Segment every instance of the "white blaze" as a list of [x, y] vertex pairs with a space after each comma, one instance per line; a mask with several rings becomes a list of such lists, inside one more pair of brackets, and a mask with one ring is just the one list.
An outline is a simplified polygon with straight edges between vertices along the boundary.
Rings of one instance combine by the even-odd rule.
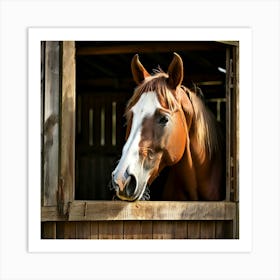
[[123, 148], [122, 156], [118, 165], [113, 172], [113, 177], [117, 180], [125, 181], [125, 173], [127, 170], [129, 174], [133, 174], [138, 180], [138, 184], [146, 184], [148, 179], [149, 175], [147, 171], [143, 170], [142, 165], [139, 159], [139, 145], [141, 138], [142, 125], [145, 118], [153, 116], [157, 108], [162, 108], [158, 100], [156, 92], [148, 92], [142, 94], [138, 101], [131, 109], [133, 116], [130, 134]]

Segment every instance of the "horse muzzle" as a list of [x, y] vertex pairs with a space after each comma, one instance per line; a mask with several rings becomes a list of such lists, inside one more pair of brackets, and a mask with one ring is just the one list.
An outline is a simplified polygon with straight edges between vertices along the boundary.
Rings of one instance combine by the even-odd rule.
[[120, 178], [115, 175], [117, 174], [112, 173], [112, 184], [113, 188], [116, 192], [116, 195], [122, 200], [133, 201], [138, 200], [141, 193], [139, 195], [138, 188], [138, 182], [136, 177], [134, 174], [128, 173], [128, 171], [127, 170], [121, 178]]

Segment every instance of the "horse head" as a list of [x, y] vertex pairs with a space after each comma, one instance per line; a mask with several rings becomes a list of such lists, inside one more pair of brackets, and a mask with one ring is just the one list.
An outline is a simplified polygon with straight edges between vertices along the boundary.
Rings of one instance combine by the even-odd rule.
[[137, 86], [131, 99], [129, 100], [125, 114], [127, 119], [126, 143], [123, 148], [121, 159], [112, 174], [112, 184], [117, 196], [122, 200], [133, 201], [143, 199], [147, 186], [152, 183], [164, 167], [173, 165], [179, 162], [185, 152], [185, 148], [189, 143], [188, 135], [191, 128], [192, 119], [194, 111], [192, 104], [186, 93], [181, 86], [183, 79], [184, 72], [182, 59], [178, 54], [174, 53], [173, 59], [168, 68], [167, 74], [159, 70], [151, 76], [139, 60], [138, 54], [134, 56], [131, 63], [132, 74]]

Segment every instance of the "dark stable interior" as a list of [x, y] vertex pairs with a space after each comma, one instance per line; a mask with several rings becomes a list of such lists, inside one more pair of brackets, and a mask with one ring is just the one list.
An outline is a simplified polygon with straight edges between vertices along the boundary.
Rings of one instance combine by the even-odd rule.
[[[109, 189], [108, 184], [110, 183], [111, 173], [121, 155], [122, 148], [125, 141], [125, 119], [123, 115], [127, 102], [132, 95], [136, 85], [132, 78], [130, 63], [134, 54], [138, 53], [142, 64], [150, 73], [159, 66], [165, 73], [173, 57], [173, 52], [177, 52], [183, 60], [184, 66], [184, 78], [183, 85], [191, 89], [199, 87], [203, 94], [205, 102], [215, 115], [225, 133], [226, 105], [226, 45], [222, 43], [201, 41], [201, 42], [186, 41], [182, 42], [107, 42], [83, 42], [76, 42], [76, 147], [75, 151], [76, 163], [76, 176], [75, 199], [80, 200], [111, 200], [113, 196]], [[159, 180], [164, 179], [164, 174], [159, 176]]]

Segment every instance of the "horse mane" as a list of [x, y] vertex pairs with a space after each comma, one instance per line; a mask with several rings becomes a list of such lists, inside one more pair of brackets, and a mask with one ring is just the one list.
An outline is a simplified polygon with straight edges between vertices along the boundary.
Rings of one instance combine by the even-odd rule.
[[[222, 139], [219, 127], [215, 117], [211, 111], [206, 106], [200, 95], [184, 86], [182, 86], [176, 91], [182, 90], [182, 94], [186, 94], [192, 104], [194, 114], [192, 124], [193, 133], [197, 136], [197, 141], [200, 146], [204, 148], [210, 158], [221, 151], [221, 147]], [[173, 112], [181, 107], [179, 102], [169, 88], [168, 89], [167, 82], [168, 74], [165, 73], [159, 68], [154, 70], [152, 75], [148, 77], [139, 85], [135, 88], [133, 96], [128, 102], [125, 113], [128, 118], [130, 110], [137, 102], [143, 92], [156, 92], [159, 100], [163, 107], [172, 111]]]
[[151, 76], [146, 78], [142, 83], [135, 88], [134, 93], [132, 97], [129, 101], [127, 105], [125, 115], [127, 115], [131, 108], [136, 104], [140, 97], [144, 92], [156, 92], [160, 103], [161, 103], [163, 107], [172, 111], [174, 111], [178, 109], [179, 105], [178, 101], [175, 99], [172, 93], [168, 88], [166, 80], [168, 78], [168, 74], [165, 73], [159, 68], [154, 70], [153, 69], [154, 75]]
[[197, 94], [197, 93], [183, 86], [182, 88], [188, 96], [193, 106], [194, 114], [192, 123], [193, 127], [194, 134], [196, 135], [197, 139], [199, 145], [204, 148], [207, 152], [210, 158], [214, 155], [221, 152], [222, 144], [222, 139], [221, 130], [216, 119], [214, 115], [206, 106], [202, 98], [201, 93]]

